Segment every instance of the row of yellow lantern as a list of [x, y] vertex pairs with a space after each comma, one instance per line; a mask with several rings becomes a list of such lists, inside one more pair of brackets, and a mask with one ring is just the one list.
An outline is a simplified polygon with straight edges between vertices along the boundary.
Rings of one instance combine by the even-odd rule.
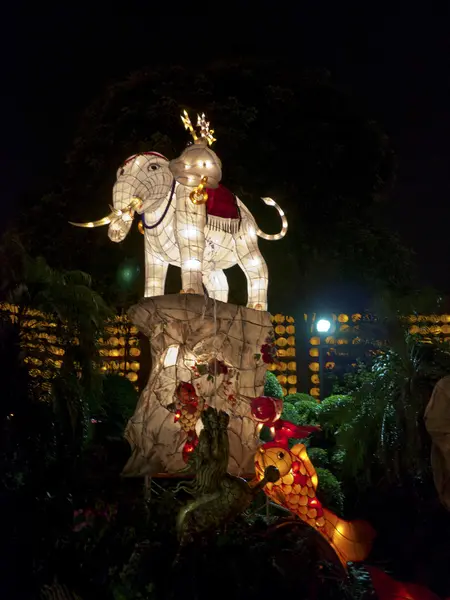
[[[121, 348], [109, 349], [101, 348], [99, 351], [100, 356], [107, 357], [124, 357], [126, 354], [125, 348]], [[139, 348], [130, 348], [128, 353], [134, 357], [140, 356], [141, 352]]]
[[295, 320], [292, 316], [285, 316], [279, 313], [278, 314], [271, 316], [271, 321], [274, 323], [281, 324], [283, 323], [294, 324]]
[[[430, 323], [437, 324], [439, 323], [450, 324], [450, 314], [434, 315], [409, 315], [402, 318], [411, 324], [418, 323]], [[360, 313], [356, 313], [351, 315], [343, 313], [337, 315], [333, 315], [333, 319], [335, 319], [340, 323], [347, 323], [351, 321], [354, 323], [356, 323], [362, 319], [362, 315]]]
[[275, 343], [278, 346], [282, 348], [286, 346], [295, 346], [295, 337], [293, 336], [289, 336], [288, 338], [280, 337], [276, 338]]
[[[63, 356], [65, 352], [64, 348], [57, 345], [59, 340], [56, 335], [49, 333], [44, 329], [53, 329], [57, 327], [56, 323], [48, 320], [44, 314], [34, 309], [27, 309], [23, 314], [27, 319], [21, 318], [21, 339], [23, 348], [35, 354], [37, 352], [41, 356], [27, 355], [24, 360], [29, 366], [29, 373], [31, 377], [45, 380], [40, 385], [43, 391], [51, 391], [50, 380], [55, 377], [57, 369], [61, 368], [62, 361], [47, 357], [48, 353], [58, 356]], [[109, 361], [106, 357], [116, 358], [121, 356], [125, 357], [125, 345], [131, 346], [127, 351], [131, 357], [136, 358], [140, 356], [139, 340], [136, 336], [138, 329], [130, 324], [126, 316], [114, 318], [114, 324], [105, 328], [107, 332], [114, 335], [106, 340], [98, 339], [100, 347], [99, 355], [104, 358], [101, 369], [105, 372], [112, 371], [119, 371], [119, 375], [126, 376], [131, 382], [136, 383], [138, 379], [137, 373], [140, 369], [140, 364], [137, 360], [126, 362]], [[18, 322], [19, 307], [8, 303], [0, 304], [0, 310], [8, 312], [12, 322]], [[75, 337], [71, 343], [78, 344], [79, 340]], [[114, 347], [112, 349], [104, 348], [105, 345]], [[117, 326], [118, 322], [124, 325]]]
[[342, 313], [337, 316], [337, 321], [340, 323], [346, 323], [350, 320], [355, 323], [361, 320], [363, 316], [359, 313], [357, 313], [350, 315], [343, 313]]
[[289, 376], [283, 375], [279, 375], [278, 374], [277, 379], [281, 385], [287, 385], [285, 384], [296, 385], [297, 383], [297, 376], [295, 375], [287, 375]]
[[[295, 321], [293, 317], [283, 315], [279, 313], [271, 316], [271, 320], [275, 325], [274, 329], [275, 337], [275, 344], [277, 347], [277, 358], [293, 358], [296, 356], [295, 343]], [[295, 361], [278, 361], [268, 365], [268, 370], [282, 373], [276, 377], [282, 386], [283, 395], [296, 393], [297, 388], [293, 387], [285, 388], [287, 384], [294, 386], [298, 382], [295, 373], [297, 369], [297, 365]], [[283, 373], [289, 371], [294, 373], [285, 375]]]
[[294, 394], [298, 393], [297, 392], [297, 388], [295, 387], [291, 387], [287, 388], [281, 385], [282, 389], [283, 396]]
[[286, 370], [295, 372], [297, 369], [297, 363], [294, 361], [287, 362], [289, 363], [283, 362], [277, 363], [273, 363], [268, 366], [273, 367], [269, 370], [273, 370], [286, 371]]
[[288, 347], [286, 348], [279, 348], [277, 351], [277, 357], [281, 358], [286, 357], [295, 357], [296, 355], [295, 347]]
[[290, 335], [294, 335], [295, 333], [295, 326], [293, 325], [283, 326], [285, 325], [277, 325], [274, 329], [275, 333], [280, 336], [286, 334]]
[[413, 334], [426, 335], [431, 335], [450, 334], [450, 324], [441, 326], [437, 325], [419, 327], [418, 325], [412, 325], [409, 329], [409, 333]]
[[97, 341], [101, 345], [107, 345], [115, 347], [121, 345], [119, 346], [124, 346], [128, 344], [130, 346], [134, 346], [139, 345], [139, 339], [136, 337], [130, 337], [128, 338], [124, 336], [118, 337], [113, 336], [105, 340], [101, 338]]
[[137, 335], [138, 331], [136, 327], [134, 326], [130, 326], [130, 325], [126, 323], [118, 327], [116, 326], [106, 326], [104, 330], [105, 330], [105, 332], [111, 335]]
[[[360, 337], [356, 337], [350, 340], [346, 338], [336, 338], [332, 336], [325, 337], [324, 343], [327, 345], [335, 345], [333, 344], [341, 345], [345, 345], [352, 344], [355, 345], [363, 343]], [[310, 338], [310, 344], [313, 346], [318, 346], [321, 344], [321, 340], [319, 336], [314, 336]]]
[[[138, 374], [135, 372], [131, 371], [125, 374], [125, 372], [121, 370], [111, 363], [108, 363], [102, 367], [102, 371], [106, 373], [109, 372], [113, 372], [118, 371], [117, 375], [121, 376], [126, 378], [133, 383], [136, 383], [138, 380]], [[136, 389], [138, 388], [135, 385]]]
[[416, 323], [421, 323], [425, 322], [437, 324], [438, 323], [443, 323], [447, 324], [450, 323], [450, 315], [446, 314], [441, 315], [410, 315], [404, 319], [411, 324]]

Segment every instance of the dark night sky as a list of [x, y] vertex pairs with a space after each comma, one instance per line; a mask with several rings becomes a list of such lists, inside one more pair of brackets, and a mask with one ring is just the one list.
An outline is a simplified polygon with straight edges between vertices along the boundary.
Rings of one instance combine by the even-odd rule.
[[159, 63], [162, 57], [183, 65], [196, 51], [204, 54], [204, 59], [244, 54], [277, 54], [280, 60], [299, 67], [319, 66], [329, 69], [335, 82], [348, 87], [361, 102], [370, 117], [380, 122], [390, 136], [399, 160], [398, 183], [392, 199], [392, 219], [405, 241], [415, 249], [425, 282], [441, 286], [450, 292], [450, 278], [447, 273], [450, 256], [450, 153], [448, 149], [450, 126], [450, 24], [448, 3], [435, 3], [434, 8], [420, 3], [420, 10], [403, 1], [383, 6], [382, 2], [367, 4], [357, 12], [346, 4], [317, 1], [308, 3], [312, 8], [291, 8], [295, 3], [243, 2], [212, 5], [205, 13], [212, 35], [203, 42], [195, 32], [200, 30], [202, 3], [187, 3], [190, 14], [162, 8], [164, 3], [123, 2], [119, 9], [103, 2], [52, 3], [7, 3], [2, 10], [2, 45], [3, 67], [1, 164], [3, 185], [1, 204], [9, 213], [15, 209], [21, 194], [57, 172], [69, 145], [80, 113], [109, 81], [119, 78], [140, 67]]

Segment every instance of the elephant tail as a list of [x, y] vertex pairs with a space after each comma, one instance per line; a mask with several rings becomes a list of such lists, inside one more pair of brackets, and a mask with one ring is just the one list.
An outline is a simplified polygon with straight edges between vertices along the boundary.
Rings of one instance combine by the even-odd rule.
[[282, 221], [282, 228], [280, 232], [276, 234], [267, 234], [262, 231], [259, 227], [256, 227], [256, 235], [263, 239], [272, 241], [277, 240], [284, 238], [287, 232], [288, 226], [287, 219], [283, 210], [279, 206], [273, 199], [268, 197], [261, 198], [267, 206], [274, 206], [277, 210]]

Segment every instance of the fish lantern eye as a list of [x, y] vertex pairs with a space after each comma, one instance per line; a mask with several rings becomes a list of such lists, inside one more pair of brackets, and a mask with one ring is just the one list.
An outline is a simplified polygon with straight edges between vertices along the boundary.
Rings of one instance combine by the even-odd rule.
[[277, 458], [280, 460], [284, 459], [285, 455], [285, 453], [284, 452], [280, 452], [277, 454]]
[[151, 171], [149, 170], [154, 171], [155, 171], [159, 169], [159, 165], [155, 164], [151, 164], [150, 166], [149, 164], [148, 171]]

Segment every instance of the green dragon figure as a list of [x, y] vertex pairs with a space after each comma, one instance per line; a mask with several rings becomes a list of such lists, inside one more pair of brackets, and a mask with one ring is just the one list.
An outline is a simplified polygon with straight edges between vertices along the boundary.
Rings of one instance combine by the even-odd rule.
[[183, 483], [177, 486], [176, 491], [183, 490], [193, 495], [194, 499], [190, 501], [180, 510], [177, 520], [177, 527], [181, 547], [191, 541], [197, 536], [212, 530], [218, 529], [244, 511], [250, 504], [257, 493], [269, 482], [276, 482], [279, 478], [279, 473], [276, 467], [270, 466], [265, 471], [264, 478], [255, 485], [251, 486], [243, 479], [227, 473], [229, 454], [228, 426], [229, 418], [227, 413], [209, 407], [202, 414], [203, 429], [200, 434], [198, 444], [191, 458], [189, 465], [195, 472], [195, 480], [189, 484]]

